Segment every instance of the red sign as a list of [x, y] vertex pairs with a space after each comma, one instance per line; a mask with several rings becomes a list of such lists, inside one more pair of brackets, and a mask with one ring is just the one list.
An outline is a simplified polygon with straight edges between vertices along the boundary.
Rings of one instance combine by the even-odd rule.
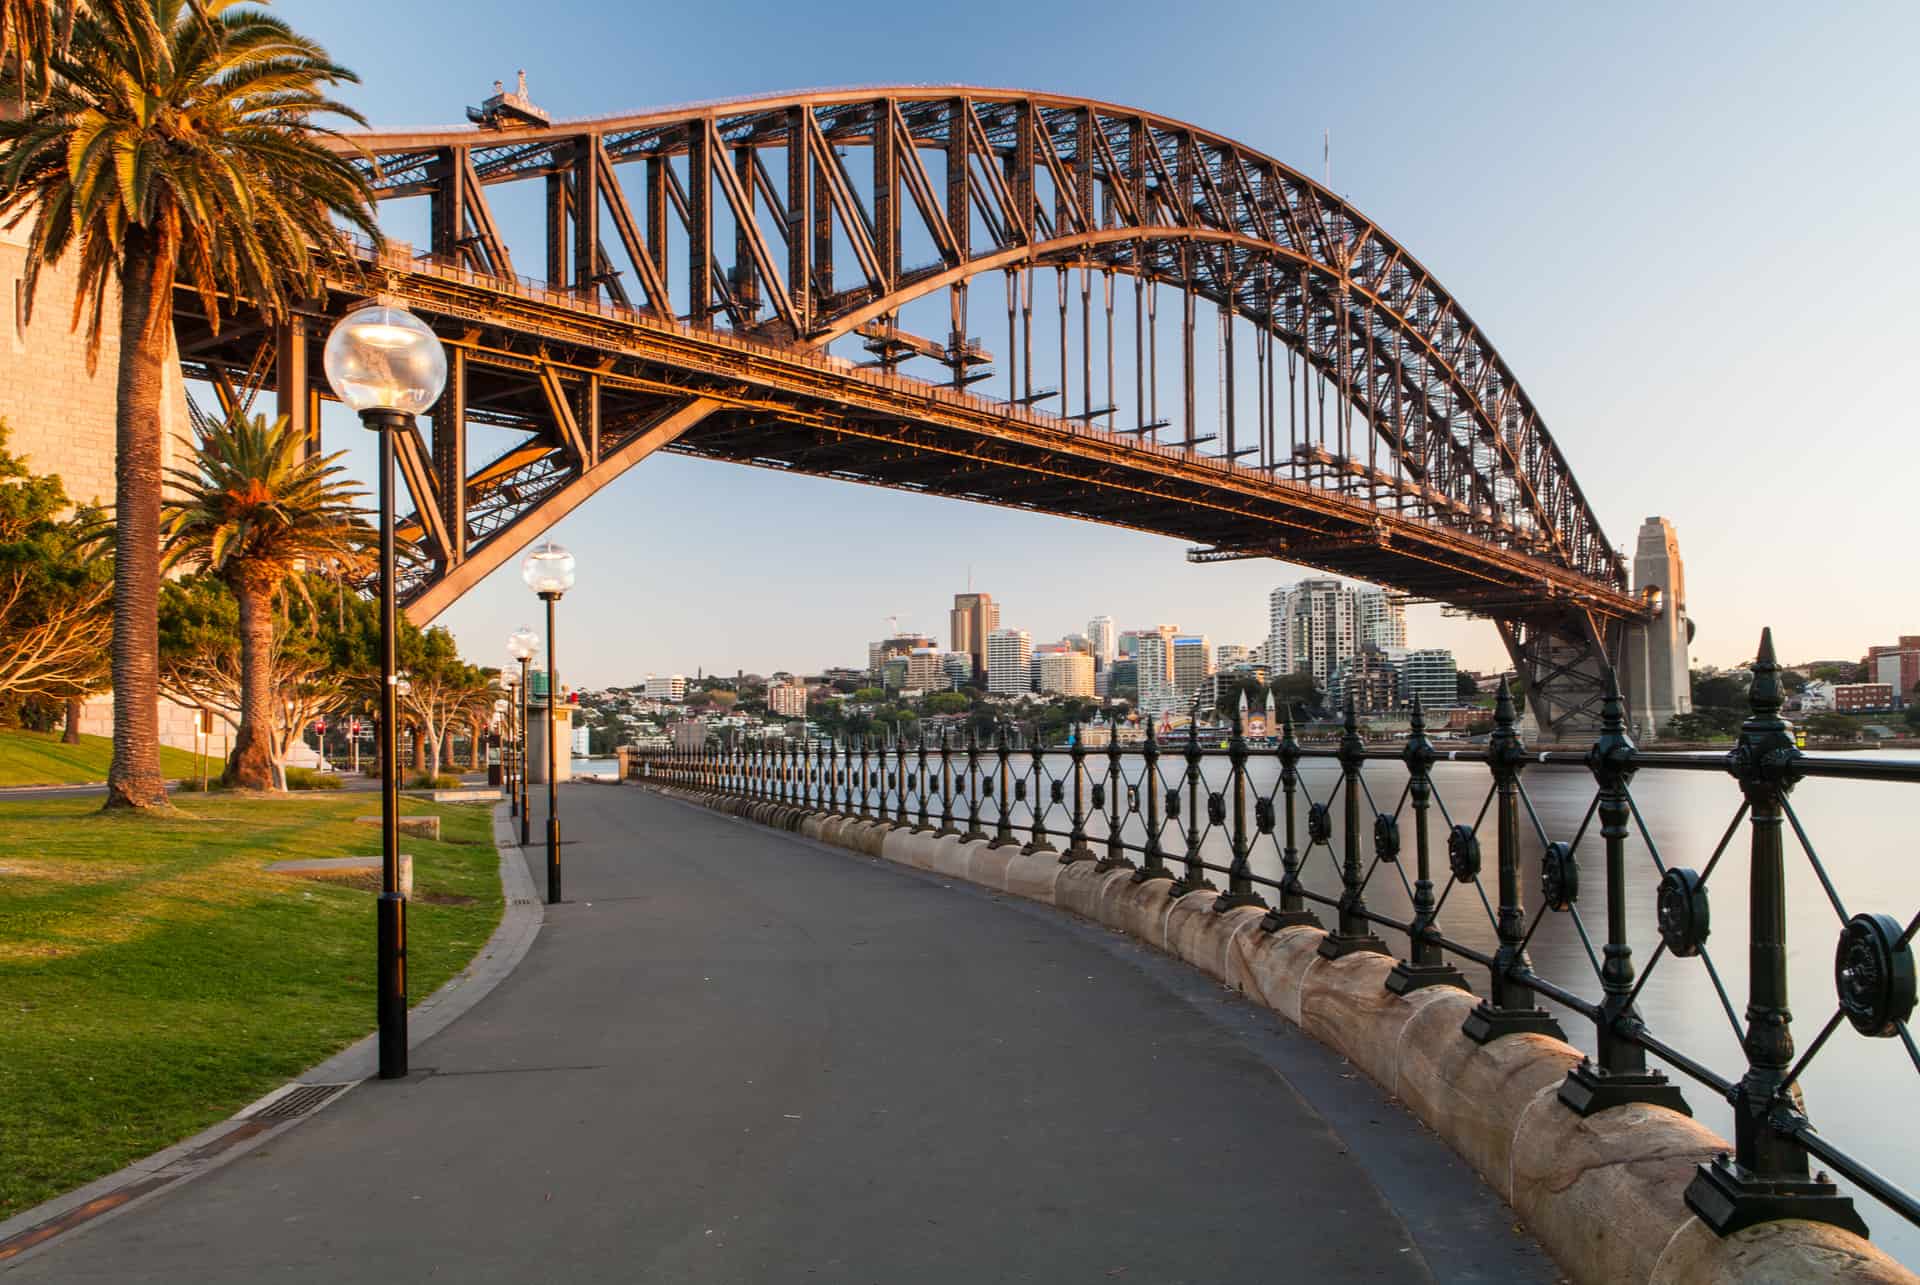
[[355, 736], [359, 735], [361, 731], [361, 725], [358, 720], [354, 720], [351, 724], [351, 734]]

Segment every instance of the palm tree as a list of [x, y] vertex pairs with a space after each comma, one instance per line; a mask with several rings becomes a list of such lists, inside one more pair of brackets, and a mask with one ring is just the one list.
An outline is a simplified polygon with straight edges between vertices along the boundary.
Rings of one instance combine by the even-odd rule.
[[158, 759], [157, 621], [162, 375], [172, 337], [172, 298], [176, 280], [196, 291], [217, 323], [220, 296], [229, 293], [277, 320], [293, 301], [321, 289], [319, 248], [339, 244], [336, 216], [378, 241], [366, 181], [349, 160], [321, 145], [334, 131], [316, 120], [329, 114], [364, 124], [356, 113], [323, 95], [326, 86], [356, 80], [317, 45], [259, 10], [235, 8], [234, 0], [118, 0], [76, 7], [70, 38], [49, 55], [46, 91], [17, 120], [0, 121], [0, 221], [10, 228], [33, 215], [24, 281], [29, 308], [41, 269], [78, 252], [75, 326], [85, 314], [91, 351], [97, 353], [111, 289], [118, 297], [114, 630], [112, 652], [115, 745], [106, 806], [166, 806]]
[[236, 415], [199, 431], [191, 467], [169, 469], [170, 492], [164, 508], [165, 561], [214, 573], [230, 587], [238, 604], [241, 651], [241, 722], [223, 780], [240, 788], [272, 789], [275, 762], [273, 658], [275, 601], [290, 588], [308, 601], [304, 568], [328, 560], [351, 562], [361, 559], [375, 534], [356, 503], [362, 498], [337, 462], [344, 455], [307, 456], [305, 437], [284, 418], [270, 424], [263, 417]]

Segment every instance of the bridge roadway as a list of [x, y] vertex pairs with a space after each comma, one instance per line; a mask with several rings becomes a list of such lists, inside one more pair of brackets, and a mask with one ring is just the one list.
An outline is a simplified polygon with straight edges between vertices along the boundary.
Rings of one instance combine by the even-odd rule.
[[[453, 1281], [841, 1282], [1552, 1281], [1558, 1274], [1465, 1164], [1319, 1045], [1174, 961], [1062, 914], [746, 825], [630, 788], [572, 785], [563, 794], [569, 902], [553, 908], [523, 964], [467, 1015], [414, 1051], [410, 1080], [367, 1083], [265, 1147], [19, 1264], [18, 1279], [68, 1282]], [[538, 882], [544, 853], [525, 854]]]

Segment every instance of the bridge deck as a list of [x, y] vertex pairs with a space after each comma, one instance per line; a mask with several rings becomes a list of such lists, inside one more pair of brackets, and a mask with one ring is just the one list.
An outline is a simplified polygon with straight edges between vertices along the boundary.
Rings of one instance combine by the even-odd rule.
[[556, 907], [521, 967], [466, 1016], [415, 1052], [412, 1080], [368, 1084], [267, 1147], [21, 1265], [22, 1280], [824, 1281], [1553, 1280], [1550, 1266], [1468, 1168], [1318, 1046], [1177, 964], [1061, 916], [726, 820], [628, 788], [574, 786], [565, 793], [569, 903]]

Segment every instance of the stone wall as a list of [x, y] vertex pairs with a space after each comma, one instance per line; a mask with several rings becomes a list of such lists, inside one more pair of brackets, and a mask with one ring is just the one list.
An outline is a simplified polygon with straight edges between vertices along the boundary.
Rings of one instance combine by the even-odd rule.
[[1059, 856], [891, 824], [655, 785], [663, 793], [859, 853], [1049, 904], [1106, 925], [1179, 957], [1286, 1018], [1348, 1059], [1449, 1143], [1511, 1205], [1572, 1280], [1600, 1285], [1621, 1282], [1865, 1282], [1920, 1285], [1918, 1278], [1867, 1242], [1831, 1226], [1794, 1220], [1763, 1223], [1722, 1239], [1704, 1226], [1684, 1204], [1683, 1193], [1698, 1165], [1732, 1149], [1728, 1142], [1687, 1116], [1659, 1107], [1630, 1104], [1580, 1117], [1557, 1102], [1560, 1085], [1582, 1054], [1562, 1041], [1528, 1033], [1477, 1045], [1460, 1030], [1476, 999], [1465, 991], [1435, 986], [1398, 997], [1384, 988], [1393, 959], [1365, 952], [1330, 961], [1317, 953], [1323, 931], [1308, 926], [1263, 932], [1258, 908], [1215, 911], [1212, 891], [1173, 897], [1168, 880], [1134, 883], [1129, 869], [1102, 871], [1090, 859], [1063, 864]]

